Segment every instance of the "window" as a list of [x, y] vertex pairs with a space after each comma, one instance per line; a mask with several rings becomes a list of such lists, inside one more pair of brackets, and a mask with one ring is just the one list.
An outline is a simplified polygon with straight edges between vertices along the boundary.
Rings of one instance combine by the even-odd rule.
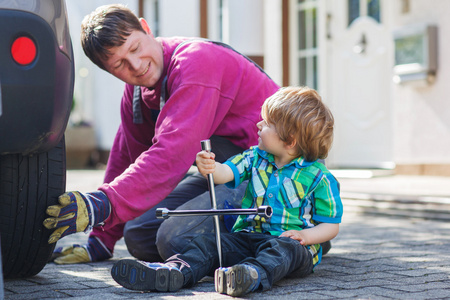
[[145, 0], [147, 1], [140, 0], [139, 2], [142, 7], [143, 11], [144, 12], [141, 12], [149, 25], [154, 36], [159, 36], [160, 32], [160, 28], [159, 27], [160, 23], [159, 16], [159, 1], [161, 0]]
[[348, 0], [348, 25], [349, 25], [356, 19], [360, 16], [360, 0]]
[[380, 0], [369, 0], [367, 6], [368, 4], [368, 16], [372, 17], [373, 18], [378, 22], [380, 23]]
[[298, 42], [296, 48], [296, 55], [295, 59], [297, 60], [298, 68], [298, 85], [305, 85], [318, 90], [318, 60], [317, 25], [317, 9], [318, 5], [317, 0], [298, 0], [296, 8], [297, 10], [297, 24]]
[[380, 0], [348, 0], [348, 25], [350, 26], [352, 22], [356, 19], [361, 16], [367, 16], [371, 17], [378, 22], [380, 22]]

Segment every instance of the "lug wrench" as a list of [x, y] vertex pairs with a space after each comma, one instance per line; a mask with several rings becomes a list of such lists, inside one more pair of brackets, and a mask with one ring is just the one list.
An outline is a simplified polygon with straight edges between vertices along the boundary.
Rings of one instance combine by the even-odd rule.
[[[214, 215], [214, 224], [216, 236], [216, 240], [219, 259], [219, 265], [222, 269], [223, 264], [222, 263], [222, 257], [221, 236], [219, 222], [219, 217], [218, 215]], [[209, 190], [212, 210], [217, 210], [217, 205], [215, 191], [214, 181], [213, 174], [211, 173], [207, 175], [207, 177]], [[202, 140], [201, 143], [202, 150], [209, 152], [211, 151], [211, 143], [209, 139], [205, 140]]]
[[159, 219], [166, 219], [172, 216], [204, 216], [227, 215], [252, 215], [254, 214], [266, 218], [270, 218], [272, 215], [272, 208], [269, 206], [261, 206], [257, 208], [247, 209], [222, 209], [212, 210], [214, 209], [208, 210], [169, 210], [166, 208], [156, 208], [156, 217]]

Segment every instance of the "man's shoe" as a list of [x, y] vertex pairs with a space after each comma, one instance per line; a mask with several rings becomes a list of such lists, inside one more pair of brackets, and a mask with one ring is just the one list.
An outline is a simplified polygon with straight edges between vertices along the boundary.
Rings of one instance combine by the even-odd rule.
[[239, 264], [231, 267], [225, 268], [220, 268], [216, 269], [215, 274], [215, 289], [217, 293], [226, 294], [232, 296], [241, 296], [254, 291], [259, 287], [260, 283], [260, 276], [258, 271], [255, 267], [248, 265], [243, 264]]
[[183, 285], [184, 281], [184, 276], [178, 268], [162, 263], [150, 263], [128, 259], [123, 259], [114, 264], [111, 270], [111, 274], [113, 278], [117, 283], [130, 290], [147, 291], [170, 292], [178, 291]]

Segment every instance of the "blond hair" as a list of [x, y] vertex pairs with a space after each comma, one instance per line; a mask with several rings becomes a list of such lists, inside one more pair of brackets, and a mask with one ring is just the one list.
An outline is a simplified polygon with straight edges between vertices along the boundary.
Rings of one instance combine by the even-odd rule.
[[265, 121], [274, 125], [279, 136], [282, 141], [289, 145], [295, 142], [296, 157], [302, 156], [308, 161], [313, 161], [326, 158], [331, 147], [333, 139], [333, 135], [334, 119], [330, 110], [322, 101], [320, 96], [315, 90], [308, 87], [285, 87], [279, 89], [275, 94], [266, 99], [262, 107], [262, 116]]

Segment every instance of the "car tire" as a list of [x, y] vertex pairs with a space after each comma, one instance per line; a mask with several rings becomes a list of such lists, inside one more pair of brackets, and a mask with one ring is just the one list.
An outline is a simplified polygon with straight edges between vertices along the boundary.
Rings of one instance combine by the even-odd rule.
[[63, 137], [58, 145], [47, 152], [26, 156], [19, 154], [0, 155], [0, 222], [1, 246], [3, 266], [3, 273], [5, 278], [21, 278], [28, 277], [38, 274], [44, 267], [48, 261], [55, 247], [55, 243], [48, 245], [48, 239], [52, 231], [45, 228], [42, 223], [46, 217], [46, 208], [50, 205], [56, 204], [58, 196], [65, 192], [66, 179], [65, 142]]

